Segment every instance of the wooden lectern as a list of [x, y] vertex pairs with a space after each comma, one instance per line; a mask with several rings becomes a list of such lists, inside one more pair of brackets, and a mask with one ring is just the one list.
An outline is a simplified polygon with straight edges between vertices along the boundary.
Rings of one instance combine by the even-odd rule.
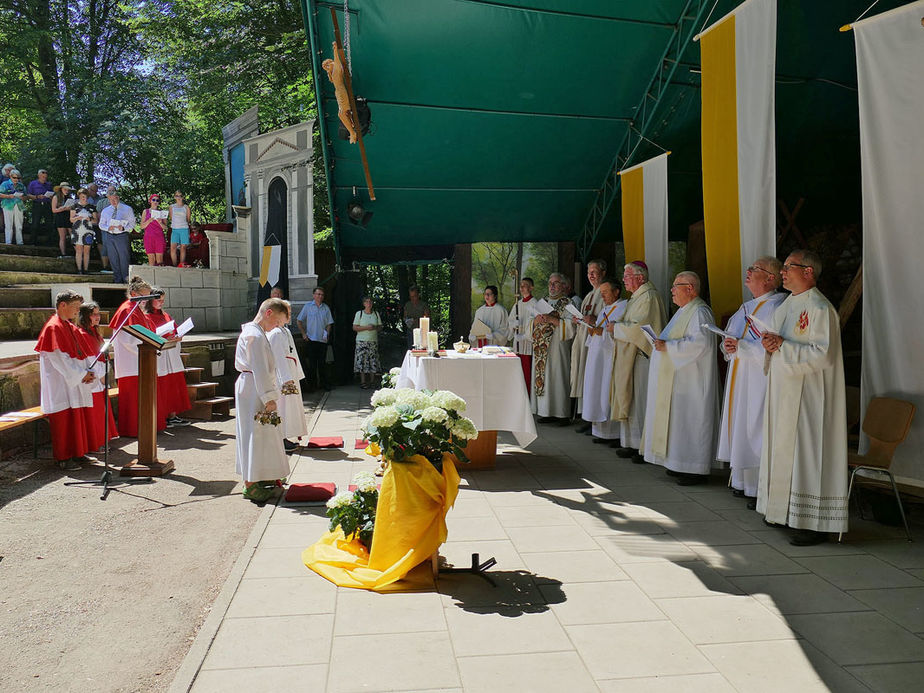
[[161, 476], [168, 473], [174, 469], [173, 460], [161, 460], [157, 458], [156, 429], [157, 403], [157, 356], [164, 350], [177, 347], [178, 342], [167, 340], [140, 325], [124, 326], [123, 331], [139, 340], [138, 355], [139, 362], [138, 373], [139, 380], [138, 391], [138, 456], [121, 468], [120, 476]]

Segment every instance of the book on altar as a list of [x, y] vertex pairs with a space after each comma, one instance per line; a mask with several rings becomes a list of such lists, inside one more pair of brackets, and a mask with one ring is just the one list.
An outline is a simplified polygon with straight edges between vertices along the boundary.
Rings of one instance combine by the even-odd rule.
[[175, 321], [171, 320], [167, 322], [156, 328], [156, 334], [159, 336], [163, 336], [175, 330]]
[[482, 321], [476, 318], [472, 324], [470, 330], [470, 334], [476, 336], [487, 336], [493, 333], [492, 332], [491, 328]]
[[534, 307], [535, 312], [539, 314], [546, 314], [554, 312], [554, 308], [544, 299], [538, 298]]
[[176, 328], [176, 333], [178, 337], [182, 337], [186, 334], [193, 329], [194, 325], [192, 318], [187, 318], [180, 326]]
[[640, 328], [648, 340], [651, 345], [653, 346], [655, 342], [659, 338], [654, 331], [650, 324], [646, 324], [641, 326]]

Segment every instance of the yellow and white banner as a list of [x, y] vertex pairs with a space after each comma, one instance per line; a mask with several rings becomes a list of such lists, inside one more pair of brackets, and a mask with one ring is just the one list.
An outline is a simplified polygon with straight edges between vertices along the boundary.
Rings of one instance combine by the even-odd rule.
[[[871, 397], [892, 397], [913, 402], [918, 409], [907, 438], [895, 451], [892, 469], [900, 481], [920, 486], [924, 483], [924, 461], [920, 453], [924, 443], [924, 371], [918, 358], [924, 342], [924, 323], [914, 313], [924, 302], [924, 284], [921, 280], [922, 241], [921, 226], [924, 212], [924, 132], [921, 121], [924, 110], [924, 1], [917, 1], [854, 23], [857, 64], [863, 220], [863, 296], [861, 397], [864, 412]], [[861, 440], [861, 451], [866, 452], [868, 440]]]
[[622, 209], [622, 223], [626, 262], [643, 259], [648, 267], [650, 279], [666, 301], [669, 294], [669, 287], [673, 277], [669, 277], [668, 254], [668, 191], [667, 162], [668, 152], [619, 172], [621, 179]]
[[268, 282], [270, 287], [276, 286], [279, 281], [280, 274], [281, 252], [281, 245], [264, 245], [263, 249], [259, 282], [260, 286], [265, 286]]
[[745, 268], [759, 256], [775, 255], [776, 212], [775, 169], [775, 64], [777, 0], [747, 0], [730, 13], [710, 26], [700, 35], [702, 76], [702, 148], [705, 239], [711, 304], [717, 319], [733, 314], [748, 295], [744, 286]]

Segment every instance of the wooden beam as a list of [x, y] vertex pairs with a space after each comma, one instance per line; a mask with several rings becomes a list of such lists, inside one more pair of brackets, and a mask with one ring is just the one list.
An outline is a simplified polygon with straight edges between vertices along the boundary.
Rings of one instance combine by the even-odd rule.
[[838, 312], [841, 330], [842, 330], [854, 311], [862, 293], [863, 281], [862, 283], [863, 266], [862, 261], [859, 267], [841, 302]]
[[370, 200], [376, 200], [363, 138], [361, 130], [355, 98], [352, 86], [352, 75], [344, 52], [340, 30], [335, 9], [331, 6], [330, 10], [335, 36], [335, 45], [340, 61], [344, 68], [344, 82], [350, 102], [350, 111], [347, 115], [353, 123], [357, 136], [357, 141], [359, 148]]

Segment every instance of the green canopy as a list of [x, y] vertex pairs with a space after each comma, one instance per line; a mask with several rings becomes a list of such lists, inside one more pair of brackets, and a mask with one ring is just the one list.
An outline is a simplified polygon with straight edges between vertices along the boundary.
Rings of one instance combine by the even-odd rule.
[[[670, 237], [684, 239], [689, 225], [701, 219], [699, 52], [692, 35], [739, 4], [725, 0], [349, 0], [349, 49], [355, 93], [369, 100], [373, 126], [364, 140], [377, 200], [370, 201], [357, 146], [340, 139], [333, 87], [319, 64], [332, 54], [334, 8], [342, 34], [346, 29], [342, 2], [302, 1], [311, 48], [337, 252], [360, 258], [364, 249], [394, 246], [436, 246], [483, 241], [573, 241], [620, 240], [619, 194], [599, 197], [612, 172], [669, 148]], [[806, 196], [805, 218], [832, 221], [859, 219], [859, 145], [853, 36], [837, 30], [864, 11], [867, 0], [778, 0], [777, 143], [779, 197], [791, 202]], [[372, 215], [365, 227], [350, 221], [345, 208], [356, 199]], [[606, 212], [594, 220], [590, 213], [595, 204]], [[904, 3], [884, 1], [876, 12]]]

